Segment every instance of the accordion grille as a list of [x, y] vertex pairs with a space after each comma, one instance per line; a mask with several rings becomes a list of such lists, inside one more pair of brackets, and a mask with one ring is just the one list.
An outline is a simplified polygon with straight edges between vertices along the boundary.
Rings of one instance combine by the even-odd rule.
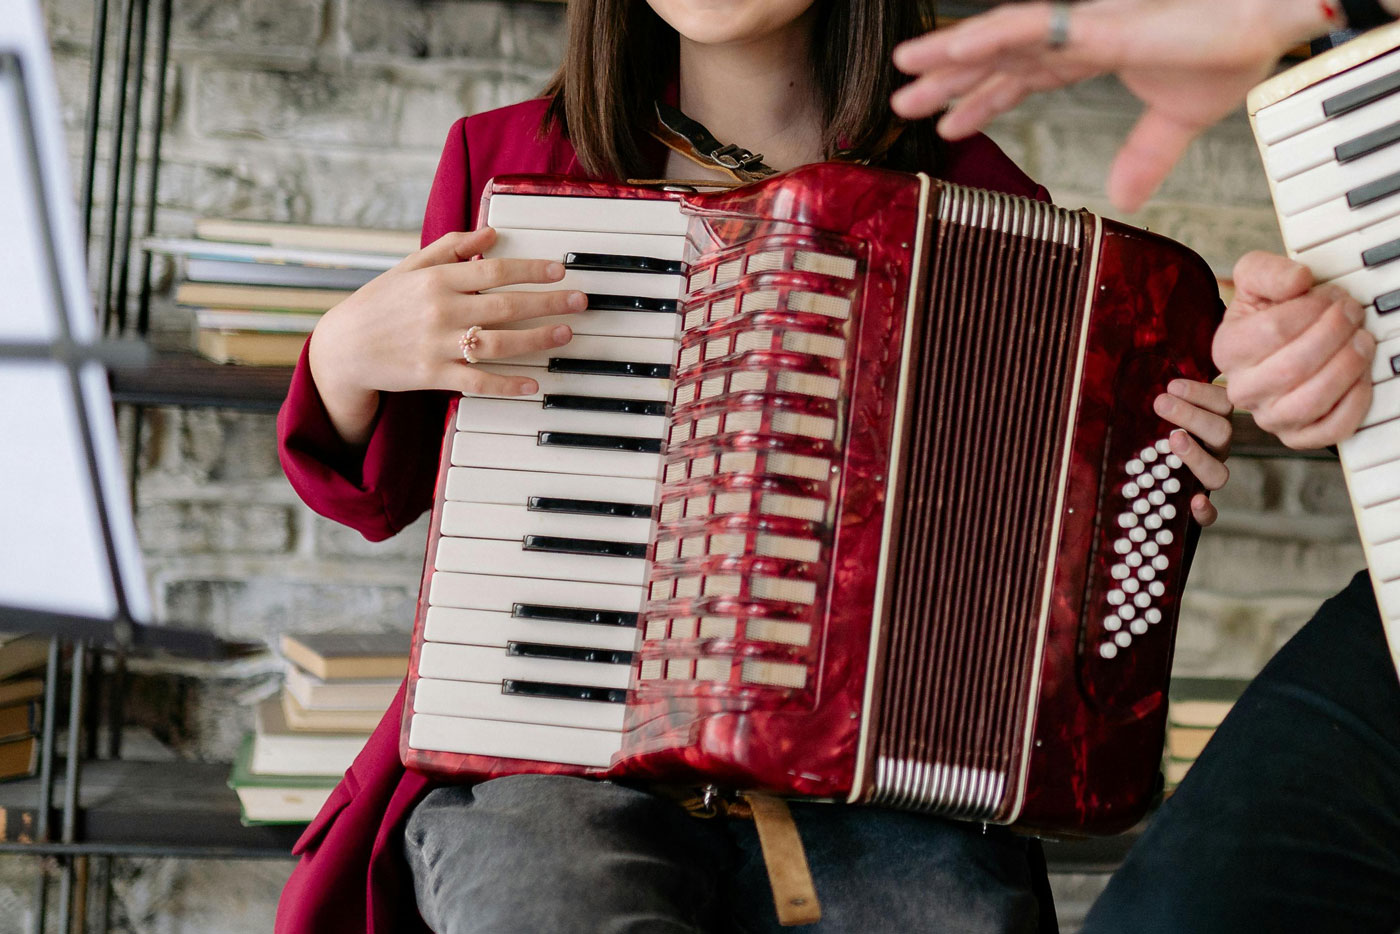
[[896, 530], [887, 558], [888, 606], [881, 692], [871, 721], [874, 767], [872, 801], [981, 820], [1005, 820], [1019, 783], [1051, 543], [1051, 530], [1061, 476], [1068, 389], [1074, 376], [1084, 232], [1081, 214], [1026, 199], [948, 186], [943, 189], [931, 243], [924, 323], [916, 324], [909, 370]]

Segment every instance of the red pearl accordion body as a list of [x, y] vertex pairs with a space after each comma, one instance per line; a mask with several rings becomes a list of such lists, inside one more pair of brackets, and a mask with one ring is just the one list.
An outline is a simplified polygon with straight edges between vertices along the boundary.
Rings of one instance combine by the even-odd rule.
[[1082, 213], [890, 171], [823, 163], [730, 191], [698, 194], [525, 176], [497, 178], [488, 186], [482, 213], [497, 194], [679, 200], [688, 221], [682, 316], [637, 651], [629, 682], [621, 750], [606, 769], [413, 748], [409, 738], [452, 444], [446, 443], [415, 634], [401, 755], [410, 768], [475, 780], [523, 771], [622, 777], [883, 804], [1054, 833], [1113, 833], [1140, 818], [1156, 788], [1178, 603], [1185, 578], [1190, 497], [1199, 487], [1161, 443], [1172, 428], [1153, 413], [1152, 400], [1172, 378], [1211, 379], [1209, 343], [1221, 311], [1214, 278], [1198, 256], [1167, 239]]

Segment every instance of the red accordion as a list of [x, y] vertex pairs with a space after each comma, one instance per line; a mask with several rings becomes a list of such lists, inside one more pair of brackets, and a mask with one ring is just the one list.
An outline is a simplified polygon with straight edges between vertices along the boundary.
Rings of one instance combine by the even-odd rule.
[[1140, 818], [1157, 784], [1178, 605], [1188, 561], [1189, 499], [1199, 487], [1165, 442], [1171, 429], [1151, 406], [1171, 378], [1210, 379], [1209, 343], [1221, 311], [1214, 277], [1201, 258], [1174, 242], [1085, 213], [909, 174], [824, 163], [722, 193], [643, 188], [520, 175], [489, 184], [480, 216], [500, 234], [492, 255], [561, 259], [568, 270], [561, 286], [589, 293], [589, 311], [566, 317], [576, 337], [559, 349], [490, 366], [539, 380], [535, 397], [456, 399], [449, 414], [415, 631], [400, 753], [412, 769], [478, 779], [525, 771], [642, 779], [879, 804], [1054, 833], [1112, 833]]

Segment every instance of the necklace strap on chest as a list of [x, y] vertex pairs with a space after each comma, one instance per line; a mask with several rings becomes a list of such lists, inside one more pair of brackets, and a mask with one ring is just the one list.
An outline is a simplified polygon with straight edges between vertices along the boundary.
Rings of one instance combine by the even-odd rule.
[[673, 106], [657, 101], [655, 105], [657, 116], [657, 126], [652, 132], [657, 139], [667, 146], [699, 164], [722, 171], [740, 184], [756, 181], [776, 174], [776, 170], [764, 163], [761, 155], [731, 144], [720, 143], [702, 124], [690, 118]]

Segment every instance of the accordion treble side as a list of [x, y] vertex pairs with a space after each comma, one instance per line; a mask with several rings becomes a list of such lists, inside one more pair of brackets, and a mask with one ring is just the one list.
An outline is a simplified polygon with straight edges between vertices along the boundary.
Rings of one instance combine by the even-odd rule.
[[[1209, 379], [1208, 346], [1221, 312], [1214, 279], [1201, 259], [1173, 242], [1080, 212], [884, 170], [825, 163], [729, 192], [696, 194], [523, 176], [493, 180], [482, 205], [504, 255], [538, 255], [556, 241], [601, 330], [542, 358], [539, 400], [455, 401], [449, 418], [415, 636], [401, 753], [410, 767], [478, 778], [531, 770], [683, 782], [889, 805], [1055, 833], [1108, 832], [1134, 823], [1155, 791], [1178, 601], [1185, 578], [1190, 496], [1199, 488], [1165, 443], [1170, 429], [1151, 406], [1171, 378]], [[624, 457], [617, 497], [595, 476], [569, 501], [557, 475], [587, 469], [578, 450], [538, 472], [528, 445], [601, 437], [570, 428], [559, 400], [587, 407], [623, 392], [653, 398], [651, 461]], [[541, 524], [540, 501], [629, 504], [639, 549], [609, 563], [607, 541], [516, 533], [504, 513], [497, 529], [453, 521], [478, 499]], [[644, 349], [667, 368], [597, 383], [598, 361], [568, 355], [638, 357]], [[658, 290], [661, 311], [614, 311], [619, 287]], [[674, 325], [671, 349], [628, 345], [642, 329], [664, 342], [666, 314]], [[498, 710], [508, 705], [560, 711], [517, 722]], [[631, 224], [654, 254], [640, 266]], [[602, 682], [576, 665], [612, 663]], [[528, 439], [536, 407], [548, 427]], [[585, 581], [565, 586], [567, 562]]]

